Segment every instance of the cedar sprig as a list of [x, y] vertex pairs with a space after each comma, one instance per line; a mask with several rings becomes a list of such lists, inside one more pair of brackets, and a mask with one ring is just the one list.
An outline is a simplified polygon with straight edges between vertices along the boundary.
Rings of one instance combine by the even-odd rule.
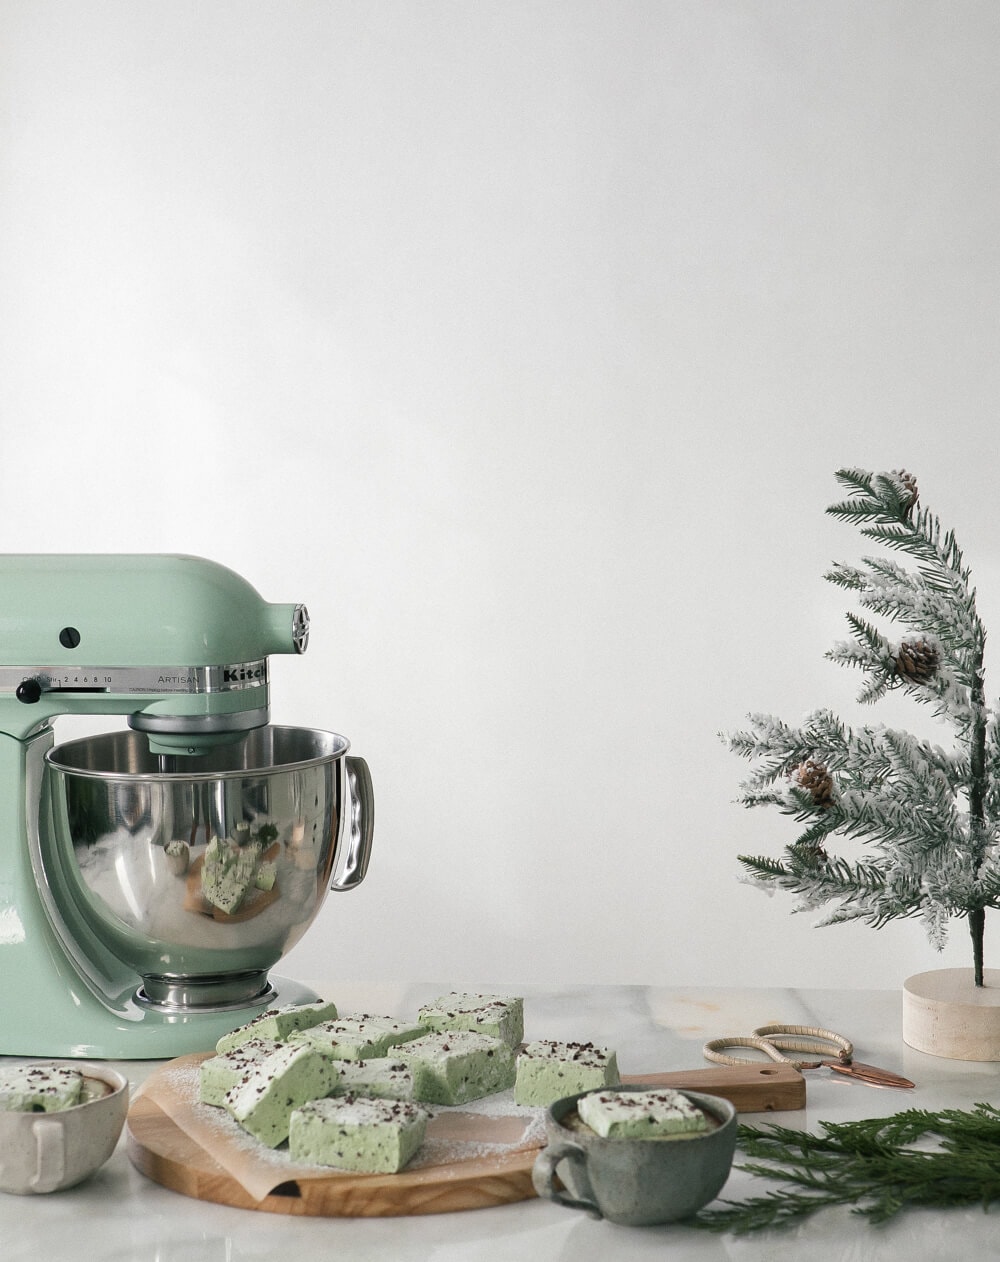
[[[942, 1208], [980, 1204], [985, 1210], [1000, 1197], [1000, 1110], [982, 1102], [970, 1110], [906, 1111], [887, 1117], [842, 1123], [820, 1123], [821, 1134], [780, 1127], [738, 1126], [737, 1145], [752, 1160], [734, 1167], [779, 1184], [743, 1201], [721, 1200], [720, 1207], [703, 1210], [692, 1222], [695, 1226], [742, 1235], [759, 1229], [789, 1226], [824, 1208], [846, 1205], [873, 1224], [884, 1223], [908, 1207]], [[909, 1147], [919, 1140], [936, 1140], [932, 1150]]]

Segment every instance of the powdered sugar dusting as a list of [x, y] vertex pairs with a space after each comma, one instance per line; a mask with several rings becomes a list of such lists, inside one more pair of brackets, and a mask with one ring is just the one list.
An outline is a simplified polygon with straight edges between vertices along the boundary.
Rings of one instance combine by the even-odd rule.
[[[175, 1124], [207, 1152], [254, 1197], [262, 1200], [279, 1184], [299, 1177], [334, 1176], [361, 1178], [369, 1176], [347, 1174], [330, 1167], [292, 1161], [285, 1144], [270, 1150], [242, 1128], [223, 1108], [202, 1103], [199, 1098], [199, 1058], [185, 1058], [161, 1067], [142, 1090], [167, 1112]], [[423, 1144], [401, 1174], [481, 1160], [501, 1162], [520, 1152], [531, 1153], [545, 1143], [544, 1109], [516, 1104], [510, 1089], [461, 1106], [422, 1105], [430, 1115]]]

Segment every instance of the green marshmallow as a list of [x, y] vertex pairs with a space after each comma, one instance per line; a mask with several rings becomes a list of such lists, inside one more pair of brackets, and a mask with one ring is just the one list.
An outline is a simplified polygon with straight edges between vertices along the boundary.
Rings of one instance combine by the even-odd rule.
[[455, 1030], [429, 1034], [394, 1048], [393, 1057], [409, 1066], [414, 1076], [414, 1099], [446, 1105], [464, 1104], [513, 1086], [516, 1072], [513, 1049], [500, 1039], [466, 1030]]
[[289, 1041], [308, 1044], [339, 1060], [360, 1060], [383, 1057], [389, 1054], [390, 1048], [417, 1038], [427, 1032], [422, 1026], [403, 1023], [387, 1017], [357, 1014], [322, 1022], [289, 1037]]
[[516, 1060], [515, 1102], [520, 1105], [546, 1107], [556, 1100], [596, 1088], [618, 1085], [620, 1079], [615, 1052], [588, 1043], [539, 1040], [527, 1043]]
[[411, 1102], [348, 1096], [314, 1100], [293, 1111], [290, 1122], [289, 1151], [292, 1160], [325, 1165], [360, 1173], [395, 1173], [403, 1168], [419, 1148], [425, 1133], [427, 1113]]
[[237, 1085], [250, 1068], [258, 1064], [269, 1055], [283, 1045], [278, 1040], [255, 1038], [206, 1060], [199, 1066], [199, 1097], [202, 1103], [224, 1107], [226, 1093]]
[[307, 1046], [284, 1044], [255, 1064], [249, 1067], [238, 1083], [229, 1090], [224, 1098], [224, 1106], [242, 1127], [266, 1146], [274, 1148], [288, 1138], [291, 1115], [294, 1109], [308, 1102], [326, 1096], [335, 1084], [337, 1076], [336, 1068], [330, 1058]]
[[514, 1048], [523, 1040], [523, 999], [519, 997], [506, 997], [486, 994], [453, 992], [419, 1008], [418, 1021], [432, 1031], [466, 1030], [500, 1039]]
[[0, 1110], [16, 1112], [57, 1112], [80, 1104], [83, 1085], [83, 1074], [68, 1067], [37, 1063], [5, 1066], [0, 1069]]
[[207, 901], [224, 912], [232, 915], [238, 910], [248, 890], [254, 886], [254, 877], [263, 849], [260, 843], [255, 842], [243, 847], [234, 842], [213, 837], [206, 848], [202, 871], [202, 893]]
[[337, 1062], [339, 1076], [331, 1095], [351, 1094], [361, 1096], [405, 1100], [414, 1100], [414, 1076], [412, 1070], [405, 1064], [396, 1060], [391, 1056], [368, 1060], [341, 1060]]
[[681, 1093], [669, 1088], [638, 1092], [599, 1091], [585, 1096], [577, 1103], [577, 1111], [581, 1120], [600, 1136], [607, 1138], [639, 1139], [671, 1138], [706, 1131], [709, 1125], [705, 1114]]
[[290, 1004], [267, 1010], [248, 1022], [220, 1038], [216, 1045], [216, 1052], [224, 1053], [252, 1039], [261, 1038], [283, 1041], [293, 1034], [322, 1022], [337, 1018], [337, 1009], [333, 1003], [319, 1001], [313, 1003], [297, 1005]]
[[276, 882], [277, 866], [273, 861], [260, 864], [255, 873], [254, 880], [255, 888], [261, 891], [268, 892], [272, 890]]

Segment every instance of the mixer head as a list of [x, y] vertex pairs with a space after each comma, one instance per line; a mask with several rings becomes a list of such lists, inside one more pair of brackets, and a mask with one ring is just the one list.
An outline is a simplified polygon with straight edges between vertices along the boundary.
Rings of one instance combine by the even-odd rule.
[[308, 614], [303, 604], [269, 604], [238, 574], [209, 560], [185, 555], [89, 554], [0, 554], [0, 588], [5, 596], [0, 614], [0, 730], [22, 739], [60, 713], [126, 714], [130, 726], [147, 734], [152, 752], [199, 754], [269, 722], [268, 656], [273, 653], [302, 653], [308, 642]]

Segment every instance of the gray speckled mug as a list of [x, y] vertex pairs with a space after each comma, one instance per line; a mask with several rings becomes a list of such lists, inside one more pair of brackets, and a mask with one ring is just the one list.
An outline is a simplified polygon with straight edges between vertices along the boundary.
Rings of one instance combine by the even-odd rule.
[[[735, 1147], [737, 1123], [735, 1107], [723, 1098], [686, 1091], [681, 1093], [717, 1123], [707, 1132], [676, 1139], [603, 1139], [578, 1121], [576, 1103], [587, 1092], [557, 1101], [546, 1111], [547, 1147], [540, 1152], [533, 1169], [533, 1184], [538, 1195], [565, 1206], [584, 1210], [592, 1216], [627, 1225], [663, 1224], [691, 1216], [717, 1196], [730, 1174]], [[613, 1088], [624, 1091], [649, 1090], [639, 1085]]]

